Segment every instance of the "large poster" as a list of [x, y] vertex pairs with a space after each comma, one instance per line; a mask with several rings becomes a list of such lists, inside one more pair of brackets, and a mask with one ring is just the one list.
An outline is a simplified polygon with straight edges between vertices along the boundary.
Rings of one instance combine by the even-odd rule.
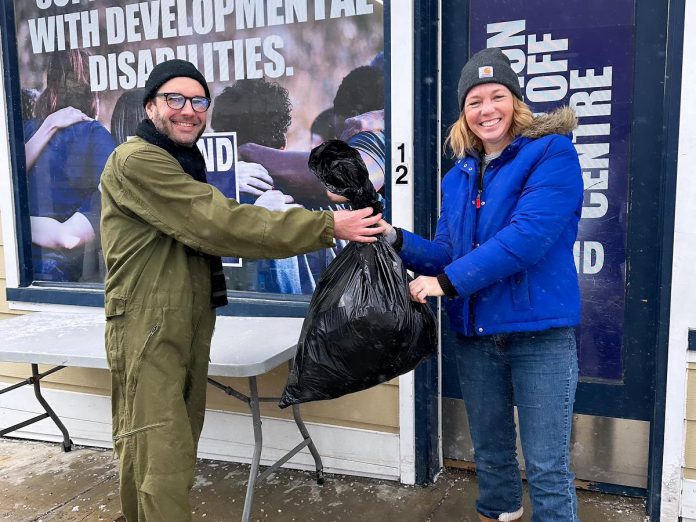
[[486, 47], [499, 47], [506, 53], [519, 77], [525, 98], [535, 112], [546, 112], [560, 105], [567, 104], [574, 108], [579, 118], [579, 126], [572, 136], [580, 158], [585, 189], [582, 218], [575, 253], [582, 295], [582, 324], [578, 334], [581, 377], [618, 380], [623, 376], [621, 353], [623, 329], [626, 271], [625, 255], [634, 59], [635, 0], [586, 0], [582, 2], [550, 2], [546, 0], [526, 0], [522, 2], [503, 0], [471, 0], [471, 53]]
[[[299, 205], [312, 209], [333, 208], [322, 186], [305, 166], [310, 149], [328, 138], [343, 137], [360, 150], [378, 190], [385, 185], [384, 88], [384, 10], [381, 0], [14, 0], [25, 143], [34, 276], [36, 280], [73, 283], [103, 281], [104, 267], [99, 245], [99, 175], [111, 151], [135, 132], [136, 125], [144, 116], [141, 90], [154, 64], [177, 57], [195, 63], [209, 82], [212, 100], [206, 133], [198, 144], [206, 159], [209, 182], [243, 203], [281, 211]], [[311, 293], [320, 274], [337, 252], [332, 249], [282, 260], [224, 259], [228, 286], [232, 290], [303, 294]]]

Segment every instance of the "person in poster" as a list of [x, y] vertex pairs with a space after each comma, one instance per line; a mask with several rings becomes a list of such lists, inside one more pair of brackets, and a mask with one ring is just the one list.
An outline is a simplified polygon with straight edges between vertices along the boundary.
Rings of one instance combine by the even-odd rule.
[[433, 242], [406, 231], [388, 227], [387, 235], [408, 267], [421, 275], [409, 284], [413, 299], [425, 303], [428, 296], [445, 296], [450, 323], [458, 341], [456, 361], [474, 449], [479, 491], [477, 510], [482, 521], [521, 520], [523, 487], [517, 459], [514, 405], [518, 408], [520, 432], [534, 521], [577, 521], [577, 502], [570, 463], [570, 442], [574, 398], [579, 375], [574, 328], [580, 320], [580, 298], [573, 251], [582, 209], [583, 182], [577, 153], [567, 135], [575, 128], [578, 119], [569, 107], [535, 118], [523, 99], [518, 79], [501, 49], [489, 48], [474, 54], [462, 69], [458, 86], [459, 119], [452, 126], [447, 140], [458, 160], [442, 181], [442, 210]]
[[[371, 181], [380, 195], [384, 194], [386, 145], [384, 130], [384, 70], [374, 66], [361, 66], [353, 70], [343, 78], [335, 94], [330, 115], [332, 119], [331, 129], [339, 136], [358, 151], [367, 168]], [[273, 180], [273, 186], [278, 187], [290, 196], [304, 203], [305, 207], [316, 210], [327, 208], [335, 210], [345, 208], [340, 204], [345, 201], [327, 196], [325, 188], [307, 167], [309, 152], [279, 150], [253, 143], [240, 146], [240, 156], [247, 160], [264, 166]], [[322, 273], [344, 245], [339, 243], [336, 248], [313, 252], [302, 256], [298, 261], [300, 277], [297, 284], [289, 288], [292, 293], [312, 293]]]
[[[288, 91], [281, 85], [261, 79], [238, 80], [232, 87], [226, 87], [214, 100], [211, 125], [216, 132], [235, 130], [238, 145], [252, 143], [282, 151], [287, 145], [287, 131], [291, 122], [291, 104]], [[257, 205], [272, 210], [284, 211], [298, 206], [290, 195], [274, 188], [272, 178], [262, 165], [237, 160], [235, 170], [239, 186], [240, 202]], [[259, 287], [272, 293], [297, 294], [302, 293], [303, 284], [308, 284], [307, 278], [312, 276], [307, 270], [301, 270], [299, 262], [303, 260], [300, 255], [283, 259], [263, 260], [254, 261], [246, 260], [247, 268], [253, 262]], [[231, 177], [225, 173], [212, 173], [208, 179], [225, 193], [226, 180]]]
[[206, 128], [210, 92], [204, 76], [188, 61], [172, 59], [155, 66], [146, 82], [143, 103], [148, 117], [136, 128], [136, 136], [118, 147], [108, 160], [101, 177], [102, 195], [101, 237], [107, 270], [105, 287], [106, 341], [107, 357], [112, 376], [113, 432], [114, 448], [120, 459], [120, 491], [123, 514], [128, 521], [184, 522], [192, 519], [188, 496], [193, 483], [197, 445], [203, 425], [210, 344], [215, 323], [215, 308], [227, 304], [227, 294], [220, 256], [285, 257], [333, 245], [333, 237], [371, 243], [384, 228], [374, 226], [382, 215], [369, 216], [373, 210], [313, 212], [298, 208], [276, 213], [255, 205], [240, 205], [206, 182], [206, 164], [196, 143]]
[[144, 118], [146, 118], [146, 114], [141, 102], [144, 94], [144, 89], [134, 89], [125, 92], [119, 97], [114, 106], [111, 118], [111, 132], [117, 146], [121, 144], [134, 135], [137, 127]]
[[34, 277], [39, 280], [61, 282], [94, 281], [98, 280], [98, 272], [92, 268], [86, 273], [85, 266], [97, 267], [96, 259], [85, 259], [85, 252], [95, 252], [87, 248], [95, 239], [99, 216], [99, 177], [107, 158], [114, 148], [113, 139], [104, 126], [95, 119], [98, 115], [99, 98], [90, 88], [88, 70], [88, 54], [81, 50], [55, 51], [48, 60], [45, 89], [39, 96], [34, 107], [34, 116], [25, 123], [26, 154], [33, 253]]

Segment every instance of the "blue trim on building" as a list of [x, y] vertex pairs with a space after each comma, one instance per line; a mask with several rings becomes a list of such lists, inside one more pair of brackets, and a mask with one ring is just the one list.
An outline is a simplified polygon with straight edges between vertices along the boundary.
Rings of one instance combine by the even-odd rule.
[[[438, 3], [425, 0], [416, 0], [414, 4], [414, 157], [413, 161], [414, 205], [414, 231], [425, 237], [433, 237], [438, 215], [437, 186], [439, 182], [438, 175], [438, 99], [439, 91], [438, 72], [439, 20]], [[417, 484], [424, 484], [432, 481], [440, 468], [439, 455], [439, 406], [438, 387], [439, 375], [437, 358], [431, 358], [417, 367], [415, 373], [415, 467]], [[437, 306], [433, 299], [430, 306]]]
[[[685, 0], [670, 0], [669, 5], [667, 31], [664, 98], [663, 97], [663, 152], [660, 178], [662, 182], [660, 197], [661, 232], [657, 238], [658, 246], [657, 250], [660, 254], [659, 266], [657, 339], [655, 355], [653, 420], [651, 424], [650, 439], [647, 510], [651, 520], [656, 522], [660, 520], [664, 446], [666, 394], [668, 367], [668, 349], [674, 237], [680, 114], [685, 7]], [[693, 337], [689, 331], [689, 341]]]
[[[294, 317], [305, 318], [309, 305], [308, 300], [291, 300], [280, 294], [274, 299], [262, 294], [254, 293], [232, 292], [228, 294], [229, 304], [217, 310], [217, 315], [226, 316], [261, 317]], [[104, 303], [103, 289], [98, 285], [77, 290], [73, 287], [37, 286], [7, 289], [7, 300], [31, 303], [93, 307], [103, 307]]]
[[12, 1], [6, 1], [0, 9], [0, 26], [4, 74], [4, 81], [7, 105], [8, 131], [12, 177], [13, 193], [15, 208], [16, 236], [18, 248], [19, 284], [25, 286], [31, 283], [32, 271], [30, 221], [26, 179], [24, 137], [23, 131], [21, 91], [18, 74], [12, 74], [19, 70], [13, 5]]
[[100, 307], [104, 307], [104, 297], [103, 290], [93, 289], [89, 289], [77, 291], [74, 287], [68, 288], [46, 287], [35, 287], [8, 288], [6, 291], [8, 301], [17, 301], [27, 303], [34, 303], [77, 306]]
[[384, 7], [384, 64], [385, 86], [385, 113], [384, 117], [385, 131], [385, 179], [384, 191], [385, 199], [387, 203], [383, 212], [384, 219], [391, 223], [391, 207], [392, 203], [391, 194], [391, 171], [392, 160], [391, 115], [392, 111], [391, 100], [391, 89], [392, 85], [391, 76], [392, 65], [391, 52], [391, 2], [385, 2]]
[[647, 494], [646, 489], [637, 487], [617, 485], [599, 482], [584, 482], [582, 489], [613, 495], [638, 498], [645, 498]]

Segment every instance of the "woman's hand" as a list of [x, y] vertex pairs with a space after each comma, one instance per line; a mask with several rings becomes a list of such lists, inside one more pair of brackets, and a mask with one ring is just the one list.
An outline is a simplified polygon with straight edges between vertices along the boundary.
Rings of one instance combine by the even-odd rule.
[[25, 146], [25, 153], [26, 169], [29, 170], [33, 167], [41, 153], [57, 131], [82, 121], [92, 121], [92, 119], [79, 110], [69, 106], [54, 112], [48, 115], [34, 134], [27, 142]]
[[409, 283], [409, 288], [411, 295], [411, 299], [417, 302], [426, 303], [426, 297], [436, 297], [443, 296], [444, 293], [436, 277], [424, 276], [420, 276]]
[[81, 111], [71, 106], [68, 106], [50, 114], [45, 118], [44, 123], [54, 130], [61, 129], [82, 121], [92, 121], [92, 119]]
[[244, 193], [259, 197], [265, 192], [273, 189], [273, 180], [266, 169], [261, 165], [257, 163], [252, 163], [241, 161], [236, 162], [236, 169], [235, 173], [240, 193]]
[[384, 228], [383, 236], [389, 244], [393, 246], [397, 240], [397, 233], [395, 228], [383, 219], [378, 222], [379, 226]]
[[395, 228], [390, 224], [383, 219], [380, 219], [378, 223], [380, 227], [384, 227], [385, 231], [383, 235], [388, 236], [392, 234], [395, 233]]

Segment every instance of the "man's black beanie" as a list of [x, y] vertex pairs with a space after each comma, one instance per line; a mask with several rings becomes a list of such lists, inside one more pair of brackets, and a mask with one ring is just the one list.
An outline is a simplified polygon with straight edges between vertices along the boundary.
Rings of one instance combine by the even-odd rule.
[[522, 92], [520, 87], [518, 78], [511, 66], [508, 58], [499, 48], [488, 48], [475, 53], [463, 67], [461, 73], [458, 85], [458, 94], [459, 110], [461, 111], [467, 94], [472, 88], [478, 85], [488, 83], [497, 83], [506, 86], [518, 99], [523, 100]]
[[160, 87], [172, 78], [181, 77], [188, 77], [197, 81], [203, 86], [206, 97], [210, 98], [210, 92], [206, 81], [204, 77], [192, 63], [181, 59], [173, 59], [161, 63], [155, 66], [152, 70], [145, 84], [143, 99], [143, 107], [154, 97]]

